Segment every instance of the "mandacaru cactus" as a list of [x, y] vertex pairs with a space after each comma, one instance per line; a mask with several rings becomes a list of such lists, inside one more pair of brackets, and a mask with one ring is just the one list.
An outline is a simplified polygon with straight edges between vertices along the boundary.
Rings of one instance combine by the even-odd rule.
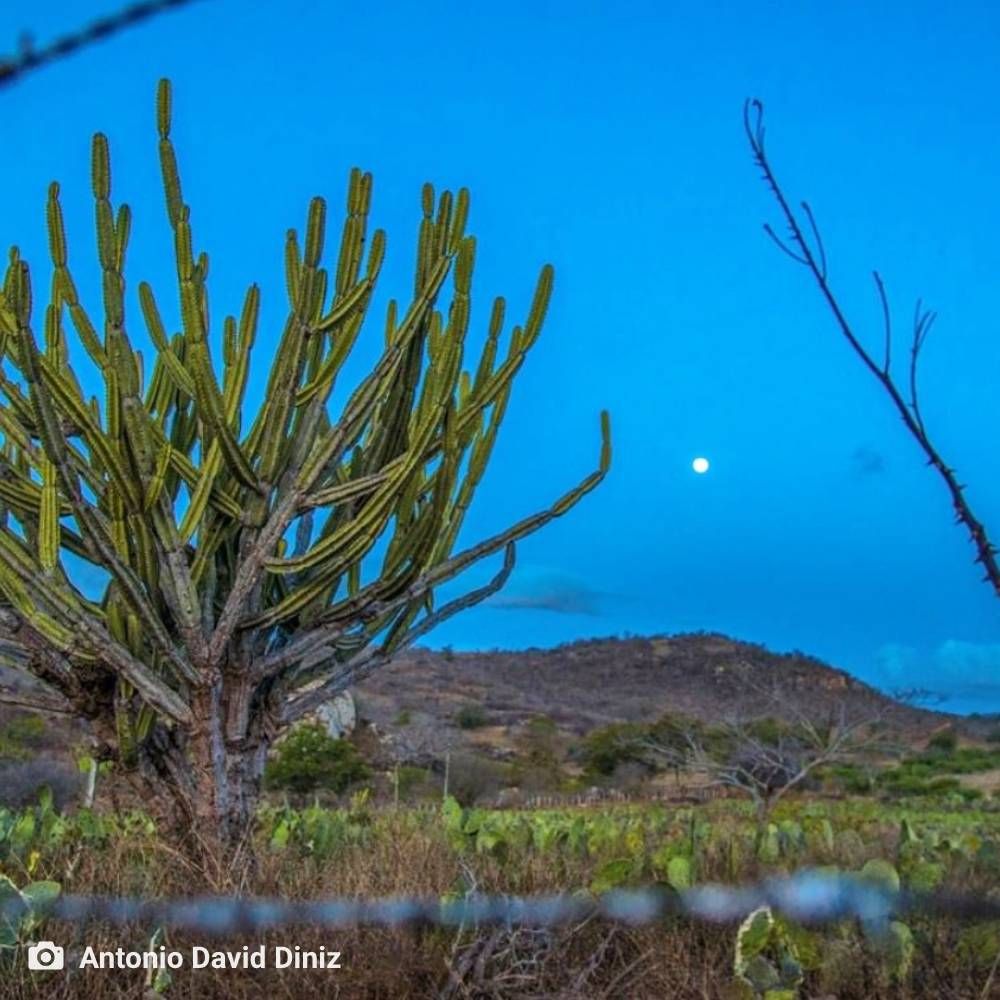
[[[334, 417], [330, 393], [363, 325], [386, 249], [385, 232], [367, 233], [372, 176], [352, 170], [336, 267], [322, 268], [327, 205], [312, 199], [302, 245], [292, 229], [283, 253], [289, 308], [260, 410], [246, 420], [243, 409], [261, 297], [256, 284], [248, 289], [239, 318], [224, 318], [220, 347], [209, 333], [208, 255], [196, 252], [171, 137], [171, 87], [164, 79], [157, 94], [159, 157], [175, 247], [181, 329], [173, 334], [149, 283], [137, 286], [142, 319], [154, 350], [149, 366], [127, 332], [124, 269], [131, 219], [128, 205], [112, 205], [108, 141], [100, 133], [93, 140], [92, 182], [103, 289], [103, 336], [81, 302], [69, 266], [58, 184], [49, 187], [47, 218], [53, 276], [40, 339], [32, 329], [33, 298], [28, 265], [13, 248], [0, 296], [0, 614], [2, 662], [40, 678], [44, 685], [0, 685], [0, 701], [78, 714], [92, 721], [105, 750], [167, 789], [194, 829], [219, 829], [223, 840], [242, 834], [252, 815], [267, 748], [281, 730], [380, 666], [440, 622], [500, 589], [513, 567], [515, 542], [569, 510], [602, 480], [610, 464], [610, 418], [602, 412], [600, 466], [550, 507], [479, 543], [455, 552], [460, 527], [491, 454], [516, 374], [539, 335], [552, 289], [553, 269], [543, 267], [526, 322], [512, 328], [505, 358], [501, 355], [504, 299], [495, 299], [481, 356], [472, 371], [463, 368], [476, 240], [465, 233], [469, 196], [423, 189], [413, 300], [404, 310], [389, 302], [381, 356]], [[504, 552], [503, 567], [489, 584], [435, 607], [434, 589], [485, 557]], [[103, 383], [102, 398], [84, 396], [81, 367], [71, 362], [66, 318]], [[85, 595], [77, 578], [88, 563], [106, 580], [100, 600]], [[449, 283], [452, 298], [446, 312], [437, 305]]]

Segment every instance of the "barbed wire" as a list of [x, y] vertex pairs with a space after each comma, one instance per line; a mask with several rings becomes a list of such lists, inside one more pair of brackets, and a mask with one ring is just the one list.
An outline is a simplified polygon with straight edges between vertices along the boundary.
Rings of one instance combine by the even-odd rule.
[[[50, 918], [75, 923], [144, 924], [197, 931], [209, 935], [228, 935], [304, 925], [328, 927], [369, 926], [395, 927], [424, 923], [451, 927], [486, 924], [548, 926], [576, 923], [595, 916], [630, 925], [650, 924], [673, 916], [713, 923], [732, 923], [763, 907], [806, 926], [856, 919], [870, 932], [878, 933], [891, 919], [911, 913], [969, 921], [1000, 920], [1000, 899], [987, 895], [951, 892], [918, 893], [903, 891], [892, 892], [868, 879], [812, 869], [742, 887], [707, 884], [679, 892], [657, 887], [615, 890], [600, 896], [569, 893], [528, 897], [471, 894], [462, 898], [406, 897], [371, 899], [336, 898], [316, 901], [296, 901], [217, 896], [171, 900], [77, 895], [60, 896], [46, 913]], [[27, 905], [16, 897], [0, 903], [0, 917], [16, 921]]]
[[34, 49], [30, 34], [22, 33], [20, 43], [21, 53], [13, 59], [0, 57], [0, 87], [8, 85], [27, 71], [71, 54], [83, 47], [106, 38], [168, 9], [182, 7], [193, 0], [143, 0], [129, 6], [114, 14], [95, 20], [79, 31], [59, 37], [54, 42], [40, 49]]

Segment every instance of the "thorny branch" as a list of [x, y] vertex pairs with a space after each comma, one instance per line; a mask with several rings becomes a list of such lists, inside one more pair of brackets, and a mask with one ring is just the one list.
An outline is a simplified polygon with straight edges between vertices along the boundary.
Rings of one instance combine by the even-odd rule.
[[61, 36], [45, 48], [35, 49], [30, 33], [22, 33], [18, 46], [19, 54], [13, 59], [0, 57], [0, 87], [7, 85], [30, 70], [72, 54], [79, 49], [106, 38], [168, 9], [184, 6], [192, 0], [143, 0], [127, 7], [115, 14], [95, 20], [77, 32]]
[[937, 314], [922, 309], [922, 303], [918, 300], [913, 321], [908, 376], [909, 400], [891, 375], [891, 327], [889, 309], [883, 281], [876, 271], [873, 275], [883, 314], [884, 332], [884, 361], [880, 366], [855, 335], [829, 285], [825, 250], [810, 207], [806, 202], [800, 203], [813, 237], [810, 242], [778, 183], [765, 151], [762, 102], [753, 98], [744, 104], [744, 126], [754, 159], [776, 200], [789, 230], [790, 246], [778, 237], [770, 225], [764, 224], [764, 230], [781, 250], [811, 271], [842, 333], [854, 351], [888, 394], [907, 429], [925, 454], [928, 464], [936, 469], [946, 485], [956, 514], [956, 523], [965, 525], [977, 552], [976, 561], [984, 566], [984, 581], [990, 584], [996, 595], [1000, 597], [1000, 564], [997, 560], [998, 549], [991, 542], [982, 523], [974, 513], [964, 495], [965, 486], [958, 481], [955, 471], [945, 462], [928, 435], [920, 409], [917, 390], [917, 370], [920, 352]]

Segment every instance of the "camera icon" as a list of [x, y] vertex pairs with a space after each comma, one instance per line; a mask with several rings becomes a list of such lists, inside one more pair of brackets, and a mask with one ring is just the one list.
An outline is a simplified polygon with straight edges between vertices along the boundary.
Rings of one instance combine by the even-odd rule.
[[28, 969], [32, 971], [58, 971], [63, 969], [65, 960], [63, 947], [55, 945], [52, 941], [40, 941], [28, 947], [27, 952], [27, 959]]

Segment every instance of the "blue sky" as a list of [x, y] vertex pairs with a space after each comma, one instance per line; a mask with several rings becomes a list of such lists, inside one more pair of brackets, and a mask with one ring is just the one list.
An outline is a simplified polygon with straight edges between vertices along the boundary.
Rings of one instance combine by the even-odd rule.
[[[158, 173], [153, 105], [157, 78], [175, 82], [174, 135], [197, 248], [209, 251], [216, 330], [252, 280], [262, 285], [262, 330], [255, 355], [258, 393], [284, 316], [282, 248], [285, 229], [302, 226], [309, 197], [321, 193], [339, 207], [353, 164], [374, 173], [373, 222], [389, 232], [381, 298], [409, 291], [421, 183], [472, 190], [471, 230], [478, 238], [473, 320], [481, 336], [494, 294], [508, 295], [510, 316], [524, 317], [540, 265], [555, 264], [555, 294], [542, 338], [521, 374], [493, 461], [464, 531], [469, 542], [553, 501], [597, 462], [599, 409], [613, 412], [615, 459], [608, 481], [567, 516], [520, 545], [517, 573], [500, 599], [440, 628], [431, 641], [461, 649], [550, 645], [580, 637], [702, 629], [721, 631], [780, 650], [799, 648], [883, 685], [946, 688], [961, 709], [1000, 710], [1000, 606], [972, 563], [972, 547], [952, 519], [947, 497], [873, 381], [838, 334], [807, 273], [777, 251], [760, 229], [777, 212], [750, 159], [740, 121], [746, 96], [765, 101], [770, 158], [790, 198], [809, 198], [824, 235], [834, 286], [860, 337], [878, 346], [881, 320], [869, 273], [878, 267], [887, 284], [901, 341], [918, 296], [941, 314], [925, 350], [921, 397], [932, 437], [969, 487], [969, 500], [1000, 538], [1000, 480], [995, 462], [995, 382], [1000, 346], [994, 291], [1000, 260], [994, 232], [1000, 214], [997, 50], [1000, 13], [993, 5], [760, 3], [388, 3], [380, 5], [202, 0], [29, 74], [0, 92], [5, 137], [3, 244], [16, 243], [35, 268], [36, 289], [47, 284], [44, 209], [47, 183], [60, 180], [72, 263], [83, 292], [97, 302], [89, 174], [89, 136], [100, 129], [112, 140], [113, 199], [132, 205], [131, 295], [142, 278], [169, 291], [173, 258]], [[37, 0], [4, 29], [31, 31], [38, 46], [118, 7], [112, 3]], [[359, 374], [379, 349], [381, 330], [373, 322], [353, 359]], [[703, 477], [690, 470], [697, 454], [712, 461]]]

